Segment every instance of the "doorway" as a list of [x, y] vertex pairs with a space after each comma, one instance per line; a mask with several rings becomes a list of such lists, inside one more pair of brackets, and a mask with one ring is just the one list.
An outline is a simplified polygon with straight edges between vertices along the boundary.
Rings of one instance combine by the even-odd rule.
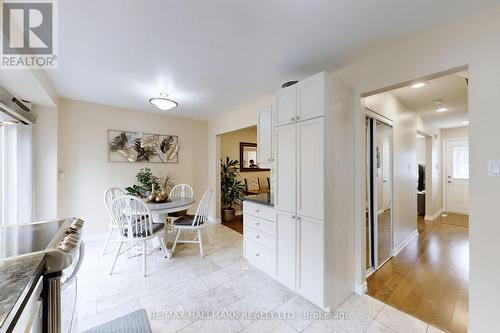
[[366, 245], [366, 264], [367, 276], [377, 270], [391, 258], [393, 247], [393, 241], [392, 204], [393, 200], [392, 161], [392, 126], [379, 119], [375, 119], [376, 115], [366, 116], [366, 172], [367, 176], [366, 199]]

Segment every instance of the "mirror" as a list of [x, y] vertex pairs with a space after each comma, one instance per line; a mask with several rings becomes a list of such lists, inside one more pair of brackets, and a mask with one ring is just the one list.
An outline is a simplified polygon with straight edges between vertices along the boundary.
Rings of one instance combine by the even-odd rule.
[[257, 160], [257, 144], [251, 143], [240, 142], [240, 171], [246, 172], [257, 171], [270, 170], [268, 169], [262, 169], [258, 167]]

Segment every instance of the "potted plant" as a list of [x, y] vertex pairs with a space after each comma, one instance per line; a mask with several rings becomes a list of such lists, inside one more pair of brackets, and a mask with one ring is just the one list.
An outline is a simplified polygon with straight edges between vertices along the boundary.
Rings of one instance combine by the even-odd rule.
[[141, 198], [147, 198], [151, 193], [153, 189], [160, 189], [159, 181], [158, 177], [153, 174], [150, 168], [146, 167], [139, 171], [136, 175], [137, 184], [132, 185], [132, 186], [125, 188], [128, 194], [140, 197]]
[[222, 212], [222, 219], [227, 222], [232, 221], [235, 217], [235, 210], [233, 205], [238, 204], [241, 198], [241, 194], [244, 190], [244, 186], [242, 185], [241, 181], [237, 180], [239, 173], [239, 160], [231, 160], [228, 156], [224, 162], [221, 158], [220, 165], [221, 171], [221, 190]]

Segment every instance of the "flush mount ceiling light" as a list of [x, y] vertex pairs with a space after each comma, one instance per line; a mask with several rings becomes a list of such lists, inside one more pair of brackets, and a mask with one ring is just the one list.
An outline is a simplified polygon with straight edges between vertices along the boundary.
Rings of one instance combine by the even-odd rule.
[[426, 86], [429, 84], [426, 82], [419, 82], [415, 83], [411, 85], [410, 84], [410, 88], [415, 89], [421, 88]]
[[440, 108], [439, 108], [435, 111], [438, 112], [445, 112], [449, 110], [448, 108], [444, 107]]
[[160, 97], [157, 97], [149, 99], [149, 102], [161, 110], [166, 111], [174, 108], [178, 106], [178, 103], [170, 99], [166, 98], [167, 96], [168, 98], [168, 94], [164, 93], [160, 93]]
[[468, 125], [470, 122], [467, 120], [465, 121], [460, 122], [464, 125]]

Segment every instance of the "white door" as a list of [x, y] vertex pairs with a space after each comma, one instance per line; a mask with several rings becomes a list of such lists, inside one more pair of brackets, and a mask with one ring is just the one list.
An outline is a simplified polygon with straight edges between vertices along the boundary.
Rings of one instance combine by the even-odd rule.
[[276, 180], [275, 207], [280, 210], [295, 213], [296, 209], [296, 125], [294, 124], [287, 125], [275, 128], [275, 146], [276, 150], [275, 154], [276, 164]]
[[282, 89], [275, 94], [274, 106], [275, 126], [279, 126], [295, 122], [297, 104], [296, 93], [296, 85], [285, 88]]
[[468, 214], [469, 184], [469, 154], [468, 141], [466, 138], [461, 140], [454, 140], [446, 141], [445, 147], [446, 151], [446, 166], [445, 175], [446, 197], [446, 211], [464, 214]]
[[294, 214], [283, 212], [277, 212], [277, 245], [276, 250], [277, 254], [276, 277], [283, 284], [293, 290], [295, 290], [296, 259], [296, 219]]
[[325, 73], [321, 72], [307, 79], [302, 81], [297, 84], [297, 120], [305, 120], [325, 115]]
[[383, 193], [383, 207], [384, 211], [390, 209], [392, 205], [392, 196], [391, 198], [392, 191], [392, 187], [391, 174], [392, 176], [391, 166], [390, 141], [384, 141], [382, 147], [382, 171]]
[[297, 123], [297, 214], [313, 218], [320, 219], [324, 218], [324, 118], [316, 118], [314, 119]]
[[297, 282], [297, 292], [320, 307], [324, 306], [324, 251], [324, 221], [299, 216], [297, 224], [298, 228], [298, 258], [297, 263], [298, 267]]
[[257, 148], [258, 150], [257, 159], [260, 167], [272, 167], [272, 133], [273, 129], [272, 122], [272, 110], [270, 106], [261, 111], [258, 116], [258, 125]]

